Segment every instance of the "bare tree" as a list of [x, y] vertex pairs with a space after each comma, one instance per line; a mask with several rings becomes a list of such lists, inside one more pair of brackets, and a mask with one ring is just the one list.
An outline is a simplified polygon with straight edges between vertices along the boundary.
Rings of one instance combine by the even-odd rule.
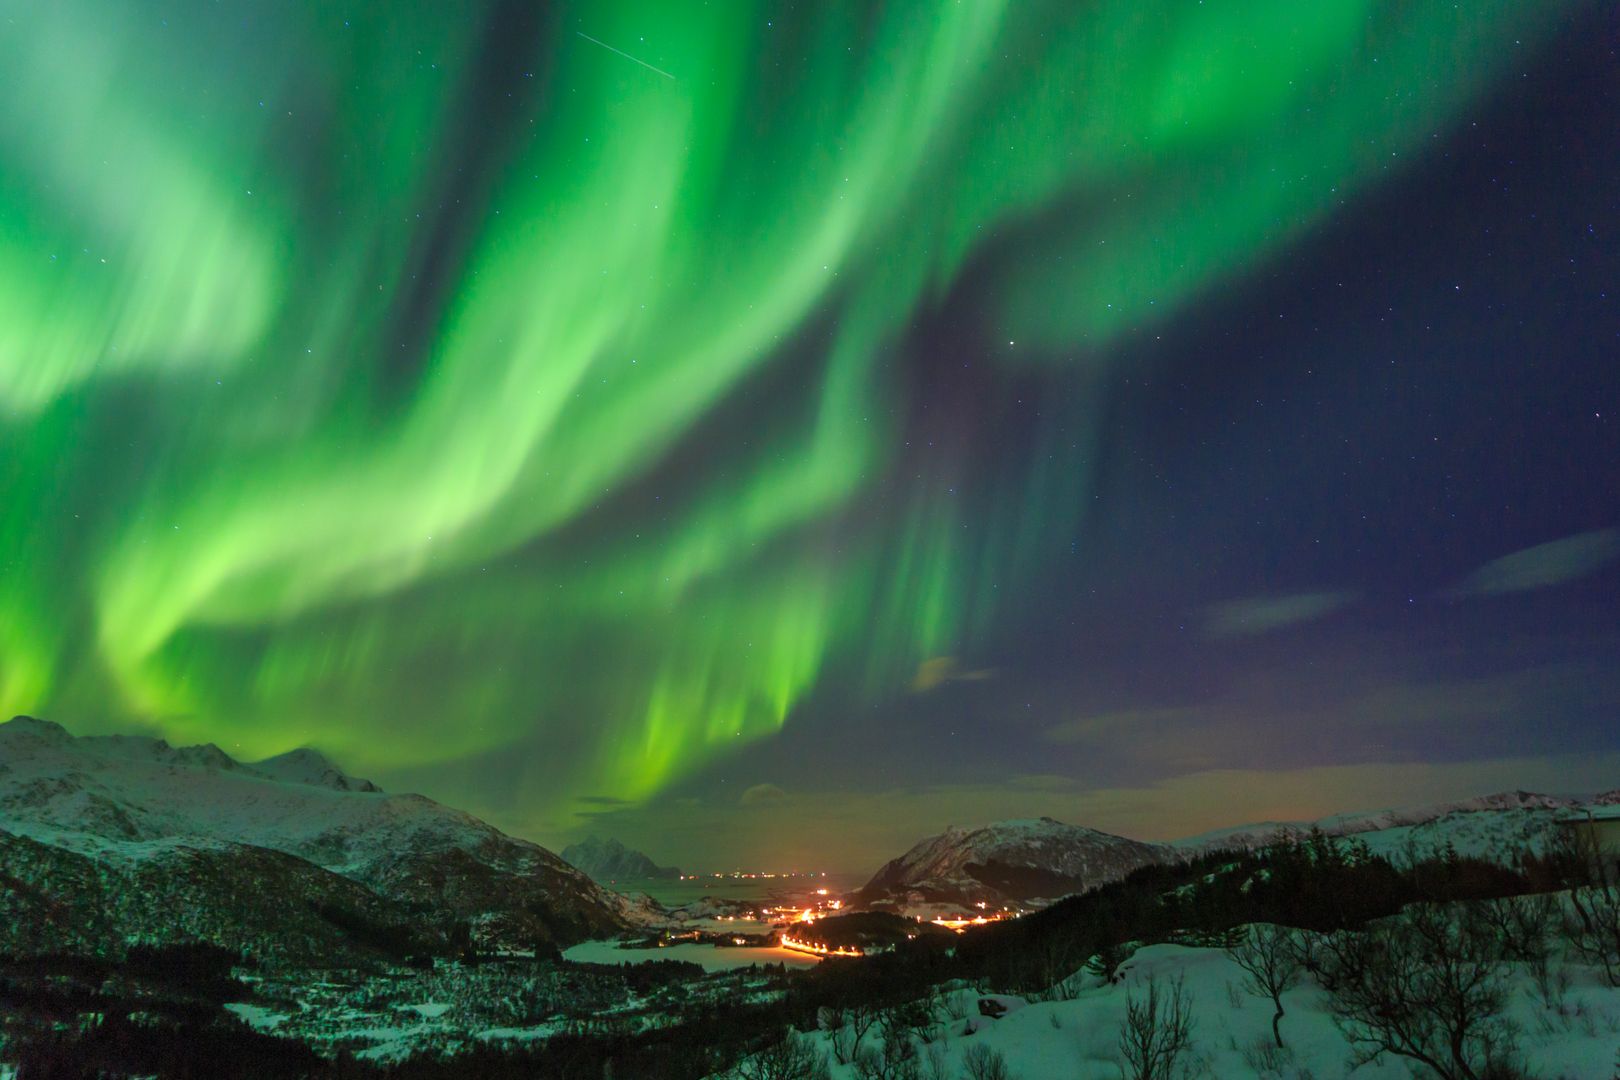
[[1620, 987], [1620, 869], [1592, 833], [1578, 833], [1570, 827], [1561, 831], [1557, 852], [1571, 869], [1574, 887], [1568, 892], [1572, 917], [1564, 922], [1565, 937], [1575, 952], [1588, 962], [1600, 968], [1610, 986]]
[[1495, 936], [1503, 959], [1527, 964], [1534, 970], [1544, 966], [1550, 957], [1552, 930], [1559, 925], [1559, 905], [1552, 894], [1533, 894], [1486, 900], [1469, 906], [1470, 915], [1482, 924], [1482, 930]]
[[1117, 944], [1105, 944], [1085, 962], [1085, 969], [1113, 984], [1120, 981], [1118, 968], [1133, 954], [1129, 944]]
[[1319, 940], [1320, 969], [1337, 1024], [1356, 1049], [1356, 1064], [1366, 1064], [1387, 1053], [1414, 1061], [1444, 1080], [1479, 1080], [1489, 1069], [1502, 1065], [1510, 1035], [1501, 1014], [1507, 997], [1499, 943], [1455, 905], [1419, 904], [1359, 931], [1342, 931]]
[[944, 1007], [948, 992], [944, 984], [938, 983], [930, 983], [926, 989], [921, 1000], [922, 1006], [926, 1011], [931, 1021], [938, 1023], [947, 1017]]
[[1620, 987], [1620, 886], [1611, 883], [1571, 890], [1569, 895], [1573, 918], [1567, 922], [1566, 937], [1572, 947], [1583, 959], [1601, 968], [1610, 986]]
[[1178, 1060], [1190, 1049], [1194, 1020], [1188, 995], [1181, 976], [1162, 989], [1157, 979], [1149, 976], [1146, 995], [1140, 998], [1134, 993], [1128, 995], [1126, 1019], [1119, 1038], [1119, 1049], [1128, 1067], [1127, 1071], [1132, 1080], [1172, 1080]]
[[1282, 998], [1283, 993], [1297, 984], [1302, 973], [1302, 962], [1291, 930], [1271, 924], [1255, 924], [1250, 927], [1238, 943], [1226, 949], [1226, 955], [1244, 971], [1243, 987], [1254, 996], [1271, 999], [1275, 1010], [1272, 1022], [1275, 1043], [1279, 1049], [1285, 1047], [1280, 1031], [1280, 1022], [1285, 1014]]
[[854, 1060], [855, 1076], [860, 1080], [921, 1080], [921, 1063], [910, 1035], [902, 1027], [896, 1026], [885, 1030], [880, 1049], [868, 1047], [858, 1052]]
[[887, 1038], [888, 1031], [895, 1030], [914, 1036], [924, 1044], [930, 1043], [941, 1034], [930, 997], [925, 997], [895, 1004], [885, 1010], [880, 1021], [880, 1026]]
[[881, 1010], [867, 1002], [858, 1001], [839, 1011], [841, 1022], [832, 1032], [832, 1045], [834, 1056], [839, 1064], [849, 1064], [858, 1058], [865, 1036], [881, 1018]]
[[734, 1066], [729, 1075], [736, 1080], [830, 1080], [830, 1070], [825, 1053], [813, 1046], [810, 1040], [789, 1029], [782, 1038]]
[[1002, 1054], [993, 1048], [982, 1043], [974, 1043], [968, 1047], [964, 1054], [964, 1067], [963, 1080], [1011, 1080], [1011, 1073]]
[[1079, 993], [1078, 981], [1074, 978], [1084, 967], [1088, 952], [1074, 934], [1054, 931], [1043, 935], [1034, 946], [1029, 962], [1029, 997], [1031, 1001], [1073, 1000]]
[[831, 1046], [834, 1057], [840, 1065], [850, 1064], [855, 1058], [860, 1050], [858, 1033], [851, 1025], [845, 1024], [831, 1030]]

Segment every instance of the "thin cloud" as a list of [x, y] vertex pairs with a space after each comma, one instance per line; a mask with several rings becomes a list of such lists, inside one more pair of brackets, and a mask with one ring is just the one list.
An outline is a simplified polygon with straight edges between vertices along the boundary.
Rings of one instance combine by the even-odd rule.
[[1169, 707], [1148, 709], [1129, 709], [1091, 715], [1053, 725], [1042, 732], [1041, 737], [1044, 741], [1059, 745], [1084, 745], [1115, 742], [1122, 736], [1147, 734], [1187, 724], [1194, 719], [1194, 710], [1183, 707]]
[[994, 678], [997, 673], [994, 669], [979, 669], [963, 670], [954, 656], [939, 656], [922, 660], [909, 688], [915, 693], [925, 693], [949, 682], [983, 681]]
[[1289, 626], [1320, 619], [1344, 607], [1356, 598], [1352, 593], [1336, 591], [1319, 591], [1302, 593], [1254, 596], [1236, 599], [1213, 605], [1205, 610], [1204, 632], [1208, 638], [1221, 639], [1260, 635]]
[[1585, 532], [1518, 551], [1484, 564], [1455, 588], [1453, 594], [1459, 596], [1479, 596], [1520, 592], [1566, 584], [1592, 574], [1620, 556], [1620, 529], [1609, 528]]
[[631, 801], [619, 797], [604, 795], [587, 795], [578, 797], [576, 801], [584, 804], [596, 806], [618, 807], [632, 805]]
[[741, 806], [756, 806], [780, 802], [787, 798], [787, 794], [784, 789], [777, 785], [769, 783], [761, 783], [750, 787], [743, 792], [739, 800]]

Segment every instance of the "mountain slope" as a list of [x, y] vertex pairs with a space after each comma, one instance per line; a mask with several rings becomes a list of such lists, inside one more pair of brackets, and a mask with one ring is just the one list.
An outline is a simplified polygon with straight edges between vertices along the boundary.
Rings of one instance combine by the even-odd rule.
[[362, 885], [286, 854], [259, 847], [181, 842], [153, 846], [149, 857], [139, 861], [111, 862], [0, 830], [0, 954], [62, 953], [114, 958], [131, 944], [202, 940], [249, 953], [261, 961], [286, 961], [313, 966], [346, 966], [372, 956], [404, 957], [448, 949], [449, 939], [404, 905], [384, 899]]
[[[562, 945], [624, 926], [624, 903], [549, 851], [419, 795], [391, 795], [346, 774], [314, 751], [298, 751], [256, 764], [239, 763], [214, 746], [175, 748], [160, 740], [129, 736], [75, 738], [56, 724], [19, 717], [0, 726], [0, 831], [61, 853], [81, 856], [87, 863], [29, 849], [34, 881], [8, 868], [20, 884], [9, 891], [26, 896], [25, 886], [49, 899], [55, 882], [80, 881], [76, 895], [96, 892], [82, 881], [88, 865], [107, 889], [146, 887], [182, 866], [222, 887], [199, 892], [197, 901], [238, 910], [237, 937], [260, 939], [248, 915], [252, 889], [284, 890], [282, 907], [289, 913], [322, 906], [363, 913], [362, 921], [413, 922], [440, 931], [467, 923], [475, 939], [492, 946]], [[123, 934], [142, 922], [133, 914], [119, 921]]]
[[583, 841], [565, 847], [561, 853], [562, 859], [599, 882], [628, 881], [673, 878], [681, 876], [678, 868], [657, 866], [646, 854], [628, 848], [614, 838], [603, 840], [591, 835]]
[[993, 904], [1063, 896], [1121, 878], [1137, 867], [1175, 857], [1171, 849], [1045, 818], [1005, 821], [974, 828], [955, 827], [922, 841], [900, 857], [887, 863], [857, 894], [858, 902], [867, 905], [882, 903]]

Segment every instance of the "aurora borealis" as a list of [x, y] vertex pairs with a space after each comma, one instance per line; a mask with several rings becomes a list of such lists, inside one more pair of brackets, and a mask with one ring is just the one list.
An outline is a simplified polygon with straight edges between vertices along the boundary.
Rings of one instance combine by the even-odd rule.
[[[1558, 3], [1007, 3], [996, 0], [809, 6], [731, 3], [286, 3], [0, 3], [0, 342], [0, 707], [101, 730], [146, 729], [253, 757], [313, 743], [358, 771], [405, 775], [438, 793], [553, 831], [578, 807], [654, 800], [796, 724], [818, 731], [817, 699], [883, 719], [955, 689], [999, 687], [1056, 575], [1085, 574], [1094, 532], [1115, 513], [1103, 480], [1120, 393], [1143, 349], [1216, 298], [1255, 281], [1421, 164], [1590, 14]], [[1308, 619], [1337, 609], [1353, 582], [1277, 590], [1316, 597]], [[1288, 604], [1255, 611], [1267, 628], [1293, 622]]]

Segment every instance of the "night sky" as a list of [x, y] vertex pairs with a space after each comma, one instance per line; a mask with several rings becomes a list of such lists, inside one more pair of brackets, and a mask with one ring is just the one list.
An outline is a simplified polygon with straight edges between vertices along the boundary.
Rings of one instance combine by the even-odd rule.
[[254, 758], [309, 744], [393, 790], [419, 790], [552, 845], [596, 831], [688, 867], [865, 869], [946, 825], [1043, 814], [1141, 837], [1520, 788], [1576, 792], [1620, 787], [1620, 22], [1609, 4], [1331, 0], [786, 4], [669, 2], [297, 3], [0, 0], [0, 470], [0, 711], [45, 715], [79, 732], [142, 731]]

